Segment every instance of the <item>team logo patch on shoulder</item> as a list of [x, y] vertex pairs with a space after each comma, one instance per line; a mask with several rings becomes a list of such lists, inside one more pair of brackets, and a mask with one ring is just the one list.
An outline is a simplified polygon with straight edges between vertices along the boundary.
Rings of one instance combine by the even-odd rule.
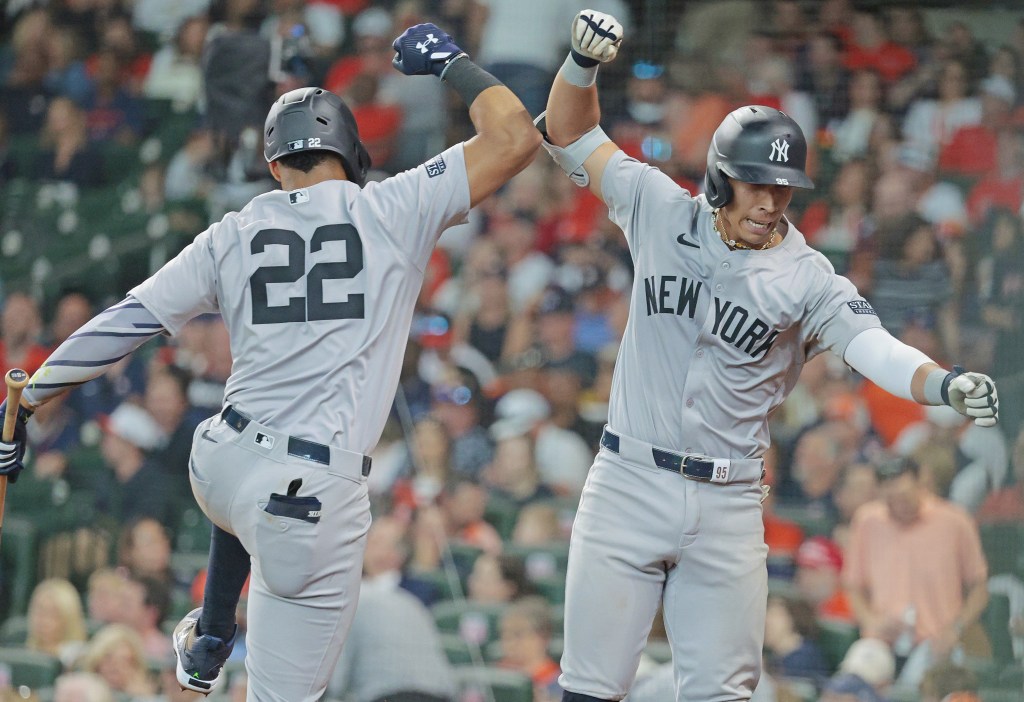
[[446, 164], [442, 156], [438, 155], [426, 164], [427, 175], [431, 178], [442, 175], [446, 169]]
[[848, 305], [855, 314], [868, 314], [877, 316], [877, 313], [867, 301], [861, 300], [847, 302]]

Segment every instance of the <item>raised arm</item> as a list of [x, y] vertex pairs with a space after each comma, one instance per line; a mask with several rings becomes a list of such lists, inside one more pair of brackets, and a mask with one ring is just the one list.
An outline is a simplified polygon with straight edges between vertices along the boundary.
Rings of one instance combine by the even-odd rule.
[[436, 75], [458, 92], [469, 107], [470, 117], [478, 134], [465, 143], [465, 158], [470, 191], [471, 206], [475, 206], [528, 165], [540, 144], [541, 138], [522, 102], [505, 86], [470, 60], [469, 56], [457, 46], [451, 36], [432, 24], [421, 24], [407, 29], [393, 44], [396, 54], [392, 64], [406, 75]]
[[571, 29], [572, 49], [556, 76], [552, 86], [543, 120], [538, 123], [546, 138], [545, 147], [555, 160], [578, 185], [589, 187], [594, 194], [603, 200], [601, 185], [603, 172], [609, 159], [619, 149], [599, 127], [601, 113], [596, 82], [599, 64], [615, 59], [622, 40], [622, 25], [610, 15], [590, 10], [582, 10], [574, 19]]

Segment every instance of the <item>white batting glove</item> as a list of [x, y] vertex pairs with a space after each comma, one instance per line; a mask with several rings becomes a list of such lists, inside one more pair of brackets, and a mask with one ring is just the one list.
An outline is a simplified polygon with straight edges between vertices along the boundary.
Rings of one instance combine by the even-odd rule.
[[623, 37], [623, 27], [615, 18], [608, 14], [587, 9], [580, 12], [573, 21], [572, 30], [572, 48], [574, 52], [588, 59], [602, 63], [609, 62], [615, 58]]
[[950, 382], [948, 388], [949, 405], [963, 415], [974, 419], [976, 425], [984, 427], [994, 426], [998, 420], [998, 397], [995, 385], [990, 377], [981, 373], [967, 372], [956, 376]]

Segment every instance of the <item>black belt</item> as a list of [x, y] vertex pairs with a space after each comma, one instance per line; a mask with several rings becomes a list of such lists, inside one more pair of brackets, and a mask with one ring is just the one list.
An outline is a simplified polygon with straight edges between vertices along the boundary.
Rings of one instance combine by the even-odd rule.
[[[330, 466], [330, 447], [321, 444], [296, 437], [288, 436], [287, 455]], [[251, 420], [237, 411], [231, 406], [226, 406], [221, 415], [222, 420], [239, 433], [243, 432]], [[362, 463], [362, 474], [365, 478], [370, 474], [372, 462], [371, 456], [363, 456]]]
[[[710, 482], [714, 473], [715, 464], [714, 460], [694, 455], [678, 454], [652, 447], [652, 455], [655, 465], [660, 468], [677, 473], [695, 480]], [[615, 453], [619, 453], [620, 437], [606, 428], [603, 432], [600, 442], [602, 446]]]

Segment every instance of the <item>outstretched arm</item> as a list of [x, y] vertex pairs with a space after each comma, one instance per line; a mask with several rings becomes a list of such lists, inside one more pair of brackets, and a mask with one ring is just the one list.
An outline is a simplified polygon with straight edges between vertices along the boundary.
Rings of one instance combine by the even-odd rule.
[[[165, 331], [164, 326], [136, 299], [130, 296], [99, 314], [73, 334], [56, 349], [32, 377], [22, 396], [12, 442], [0, 441], [0, 475], [5, 475], [13, 484], [22, 470], [27, 440], [27, 422], [36, 408], [78, 386], [105, 373], [109, 368], [151, 338]], [[0, 406], [0, 416], [3, 416], [7, 403], [6, 398]]]
[[[599, 128], [601, 114], [596, 83], [597, 72], [600, 63], [614, 60], [622, 40], [622, 26], [613, 16], [591, 10], [583, 10], [574, 19], [571, 30], [572, 49], [555, 78], [549, 95], [543, 127], [548, 144], [556, 149], [547, 148], [552, 155], [579, 185], [587, 185], [596, 196], [603, 199], [601, 185], [603, 172], [609, 159], [619, 149]], [[574, 173], [577, 162], [582, 163], [583, 174]]]
[[946, 371], [920, 351], [903, 343], [881, 328], [872, 328], [863, 331], [851, 340], [844, 353], [844, 360], [857, 371], [890, 393], [926, 405], [950, 405], [961, 414], [971, 418], [981, 427], [994, 426], [998, 420], [998, 396], [992, 379], [982, 373], [966, 372], [956, 366], [952, 372]]
[[522, 102], [505, 86], [470, 60], [469, 56], [457, 46], [451, 36], [432, 24], [421, 24], [407, 29], [393, 44], [396, 54], [392, 64], [406, 75], [437, 75], [461, 95], [468, 106], [477, 135], [466, 142], [464, 151], [470, 191], [471, 206], [475, 206], [528, 165], [540, 144], [541, 138]]

